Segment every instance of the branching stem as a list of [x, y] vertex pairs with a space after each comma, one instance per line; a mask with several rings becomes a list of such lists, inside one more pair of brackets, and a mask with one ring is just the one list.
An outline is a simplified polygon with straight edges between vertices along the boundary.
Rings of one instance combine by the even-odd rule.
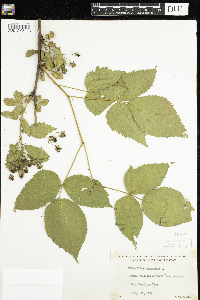
[[38, 22], [38, 60], [36, 76], [35, 85], [34, 89], [32, 93], [34, 100], [34, 110], [35, 122], [35, 126], [37, 125], [37, 121], [36, 108], [36, 93], [38, 80], [39, 76], [39, 72], [41, 61], [41, 19], [39, 19]]
[[[22, 136], [22, 130], [21, 121], [20, 123], [20, 138], [21, 150], [23, 153], [23, 149]], [[28, 99], [27, 99], [25, 107], [21, 115], [21, 119], [22, 118], [25, 112], [27, 106], [30, 100], [30, 96], [28, 96]]]
[[[46, 68], [42, 68], [42, 70], [50, 79], [67, 97], [69, 101], [73, 114], [76, 124], [81, 141], [82, 142], [76, 154], [73, 162], [63, 183], [62, 182], [60, 193], [61, 195], [61, 191], [64, 184], [72, 168], [80, 150], [83, 144], [85, 151], [87, 160], [90, 173], [92, 179], [93, 181], [93, 178], [91, 170], [88, 156], [85, 144], [82, 137], [78, 123], [76, 117], [72, 104], [71, 99], [70, 101], [70, 97], [61, 87], [61, 85], [58, 85], [54, 80], [48, 73], [45, 69]], [[110, 189], [114, 191], [117, 191], [128, 195], [131, 193], [126, 192], [111, 188], [107, 187], [104, 186], [95, 182], [95, 184], [96, 184], [105, 188]], [[139, 199], [139, 200], [143, 200], [137, 197], [138, 196], [133, 195], [135, 197]], [[115, 99], [114, 101], [116, 101]]]
[[71, 166], [61, 186], [60, 194], [62, 189], [62, 188], [71, 170], [74, 164], [79, 152], [81, 148], [84, 144], [82, 142], [76, 154]]
[[42, 68], [42, 71], [47, 74], [47, 75], [50, 79], [67, 97], [69, 101], [73, 114], [76, 124], [79, 135], [80, 138], [82, 143], [84, 144], [84, 143], [80, 130], [76, 117], [72, 104], [71, 99], [70, 101], [70, 96], [62, 89], [60, 85], [57, 84], [54, 80], [48, 73], [45, 69], [46, 68]]

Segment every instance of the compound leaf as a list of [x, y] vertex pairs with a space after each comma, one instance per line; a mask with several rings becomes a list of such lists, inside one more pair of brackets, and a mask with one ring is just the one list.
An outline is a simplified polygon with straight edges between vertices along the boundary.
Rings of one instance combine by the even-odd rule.
[[109, 87], [113, 85], [118, 81], [121, 76], [123, 72], [121, 71], [113, 71], [109, 69], [106, 67], [101, 68], [97, 66], [95, 72], [93, 71], [89, 72], [86, 77], [85, 81], [85, 85], [88, 91], [93, 91], [97, 92]]
[[35, 124], [32, 124], [30, 127], [31, 132], [31, 136], [35, 137], [36, 138], [42, 138], [46, 137], [46, 135], [54, 130], [55, 128], [47, 124], [46, 125], [43, 121], [43, 123], [37, 123], [36, 127]]
[[106, 115], [108, 125], [110, 126], [111, 130], [116, 131], [126, 137], [129, 137], [146, 146], [147, 146], [145, 139], [145, 133], [138, 127], [133, 118], [130, 112], [127, 104], [123, 103], [116, 103], [109, 109]]
[[[100, 114], [108, 107], [113, 103], [113, 101], [117, 101], [123, 94], [127, 89], [121, 86], [111, 86], [111, 87], [104, 89], [98, 92], [88, 92], [85, 98], [85, 103], [87, 107], [94, 115], [98, 115]], [[113, 100], [112, 101], [108, 101], [111, 100]]]
[[132, 100], [137, 97], [146, 92], [153, 84], [155, 77], [156, 73], [156, 69], [146, 69], [148, 70], [144, 70], [134, 71], [129, 73], [125, 73], [125, 71], [122, 75], [122, 79], [125, 83], [128, 89], [127, 93], [124, 96], [122, 100], [124, 101], [128, 101]]
[[19, 102], [12, 98], [6, 98], [2, 101], [4, 101], [5, 105], [10, 106], [16, 106], [18, 103]]
[[136, 242], [134, 238], [135, 235], [137, 238], [143, 225], [143, 214], [140, 206], [138, 202], [134, 197], [130, 196], [126, 196], [116, 201], [114, 209], [115, 209], [116, 224], [119, 228], [120, 230], [133, 244], [136, 248]]
[[170, 165], [162, 163], [160, 164], [151, 164], [143, 165], [134, 170], [132, 166], [131, 165], [129, 169], [125, 174], [124, 180], [126, 188], [129, 193], [141, 194], [145, 194], [146, 193], [150, 190], [154, 189], [160, 185], [165, 177], [167, 173], [169, 166]]
[[25, 133], [29, 135], [30, 137], [30, 127], [27, 121], [27, 120], [22, 117], [20, 120], [22, 127]]
[[143, 131], [147, 134], [158, 137], [181, 137], [186, 130], [175, 110], [170, 102], [166, 98], [158, 96], [152, 95], [154, 96], [149, 96], [139, 97], [131, 102], [129, 106], [130, 111], [134, 119], [137, 124], [141, 129]]
[[79, 206], [73, 202], [67, 199], [55, 199], [51, 204], [46, 207], [45, 212], [45, 227], [47, 235], [51, 238], [53, 242], [61, 248], [62, 248], [67, 252], [73, 256], [76, 261], [80, 250], [85, 240], [85, 237], [87, 233], [87, 224], [85, 215]]
[[61, 182], [57, 174], [52, 171], [47, 170], [43, 170], [38, 172], [37, 172], [30, 181], [26, 183], [20, 194], [18, 196], [15, 203], [15, 208], [14, 210], [18, 209], [19, 210], [33, 210], [42, 207], [48, 203], [54, 200], [59, 190], [61, 183]]
[[31, 49], [33, 50], [28, 50], [26, 53], [26, 57], [29, 57], [39, 52], [37, 51], [39, 50], [35, 50]]
[[63, 79], [63, 76], [61, 72], [57, 71], [52, 71], [52, 75], [57, 79]]
[[184, 223], [192, 221], [191, 212], [194, 210], [190, 202], [185, 200], [185, 199], [181, 193], [174, 189], [166, 187], [161, 187], [161, 188], [148, 192], [144, 197], [142, 203], [142, 209], [145, 214], [151, 221], [160, 226], [166, 227], [175, 226]]
[[89, 177], [82, 175], [73, 175], [75, 176], [68, 177], [64, 183], [64, 187], [67, 193], [73, 201], [74, 201], [78, 204], [84, 206], [100, 208], [107, 207], [111, 207], [110, 203], [109, 202], [108, 195], [104, 188], [102, 187], [100, 182], [96, 180], [92, 181]]
[[34, 159], [35, 159], [42, 163], [42, 162], [46, 162], [49, 158], [50, 157], [43, 149], [30, 145], [25, 145], [25, 148], [30, 156]]

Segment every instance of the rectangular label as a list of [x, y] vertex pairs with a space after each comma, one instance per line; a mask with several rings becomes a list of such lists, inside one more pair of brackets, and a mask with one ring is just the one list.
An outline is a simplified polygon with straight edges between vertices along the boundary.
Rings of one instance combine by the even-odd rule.
[[5, 25], [5, 30], [6, 32], [19, 33], [32, 33], [33, 31], [33, 22], [25, 22], [9, 21], [11, 22], [6, 22]]
[[63, 269], [3, 269], [2, 274], [2, 300], [28, 300], [26, 299], [33, 300], [62, 300], [63, 276]]
[[159, 240], [159, 249], [173, 250], [183, 249], [183, 250], [187, 249], [187, 250], [191, 249], [192, 245], [192, 239], [188, 238], [182, 239], [169, 239], [163, 238]]
[[189, 3], [165, 3], [165, 15], [188, 15]]
[[146, 252], [128, 251], [116, 251], [111, 254], [111, 283], [112, 299], [118, 300], [131, 300], [135, 299], [156, 300], [163, 300], [188, 299], [197, 300], [197, 279], [196, 258], [193, 254], [193, 251], [175, 253], [173, 252], [160, 251], [154, 252], [150, 251]]

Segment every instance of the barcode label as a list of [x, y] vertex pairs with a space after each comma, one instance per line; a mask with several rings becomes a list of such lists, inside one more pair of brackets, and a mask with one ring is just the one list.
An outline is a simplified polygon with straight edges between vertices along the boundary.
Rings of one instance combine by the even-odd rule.
[[184, 15], [182, 16], [188, 15], [189, 5], [189, 3], [165, 3], [165, 15], [174, 15], [172, 16], [177, 15], [177, 16]]
[[33, 31], [33, 23], [31, 22], [6, 22], [5, 25], [5, 31], [8, 32], [12, 32], [16, 33], [20, 32], [23, 33], [32, 33]]

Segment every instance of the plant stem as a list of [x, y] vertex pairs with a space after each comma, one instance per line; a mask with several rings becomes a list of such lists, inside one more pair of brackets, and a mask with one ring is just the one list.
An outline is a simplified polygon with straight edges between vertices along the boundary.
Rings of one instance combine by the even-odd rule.
[[[46, 73], [47, 75], [53, 82], [67, 97], [69, 101], [73, 114], [76, 124], [79, 135], [80, 138], [82, 143], [81, 146], [84, 145], [84, 147], [86, 155], [87, 160], [90, 173], [92, 179], [93, 181], [93, 178], [91, 170], [88, 156], [85, 144], [82, 137], [78, 123], [76, 117], [72, 104], [71, 99], [70, 101], [70, 96], [62, 89], [60, 85], [57, 84], [44, 68], [42, 68], [42, 71]], [[77, 153], [78, 155], [78, 153], [80, 149], [80, 147]], [[75, 158], [76, 160], [77, 155], [76, 154]], [[74, 163], [75, 160], [72, 162]], [[70, 169], [71, 171], [71, 168]]]
[[70, 101], [70, 96], [62, 89], [60, 85], [57, 84], [54, 80], [48, 73], [49, 72], [46, 72], [45, 68], [42, 68], [42, 71], [46, 73], [47, 75], [51, 80], [67, 97], [69, 101], [73, 114], [76, 124], [79, 135], [82, 143], [84, 144], [84, 143], [79, 127], [76, 117], [72, 104], [71, 99]]
[[72, 164], [62, 184], [62, 186], [63, 186], [72, 168], [74, 164], [80, 150], [83, 144], [82, 142], [76, 154]]
[[85, 144], [84, 142], [84, 147], [86, 155], [87, 160], [90, 173], [92, 179], [93, 181], [93, 178], [91, 170], [88, 156]]
[[[60, 194], [61, 196], [61, 192], [65, 182], [74, 164], [80, 150], [83, 144], [82, 142], [76, 154], [71, 166], [62, 184], [61, 183]], [[60, 196], [59, 197], [60, 199]]]
[[[102, 98], [97, 99], [99, 98], [88, 98], [73, 96], [70, 97], [76, 98], [80, 98], [88, 100], [93, 100], [104, 101], [108, 101], [117, 102], [117, 100], [114, 100]], [[123, 102], [122, 100], [121, 102]]]
[[[88, 164], [90, 173], [90, 174], [93, 181], [93, 177], [91, 171], [88, 155], [87, 153], [85, 144], [82, 137], [78, 123], [76, 117], [73, 107], [71, 102], [70, 97], [61, 87], [61, 85], [58, 85], [54, 80], [43, 67], [42, 70], [44, 72], [45, 72], [50, 79], [67, 97], [69, 101], [73, 114], [76, 124], [81, 141], [82, 142], [81, 145], [78, 150], [76, 154], [73, 162], [63, 183], [62, 182], [60, 193], [61, 193], [62, 188], [73, 166], [79, 152], [82, 146], [83, 144], [84, 146], [84, 147]], [[128, 195], [131, 193], [126, 192], [111, 188], [107, 187], [104, 186], [95, 182], [95, 184], [96, 184], [105, 188], [110, 189], [114, 191], [117, 191]], [[143, 199], [141, 199], [135, 196], [137, 198], [141, 200]], [[114, 101], [116, 101], [115, 99]]]
[[41, 60], [41, 19], [39, 19], [38, 22], [38, 60], [36, 76], [35, 85], [34, 89], [32, 93], [34, 98], [34, 110], [35, 122], [35, 126], [37, 125], [37, 121], [36, 108], [36, 93], [38, 80], [39, 76], [39, 72]]
[[[23, 149], [22, 136], [22, 130], [21, 121], [20, 123], [20, 138], [21, 150], [23, 153]], [[25, 111], [30, 99], [30, 96], [27, 97], [29, 97], [27, 101], [24, 109], [21, 115], [21, 119], [22, 118], [25, 112]]]
[[103, 184], [99, 184], [96, 182], [94, 183], [104, 188], [108, 189], [119, 192], [129, 195], [129, 194], [130, 193], [126, 192], [112, 188], [107, 187], [102, 185]]

